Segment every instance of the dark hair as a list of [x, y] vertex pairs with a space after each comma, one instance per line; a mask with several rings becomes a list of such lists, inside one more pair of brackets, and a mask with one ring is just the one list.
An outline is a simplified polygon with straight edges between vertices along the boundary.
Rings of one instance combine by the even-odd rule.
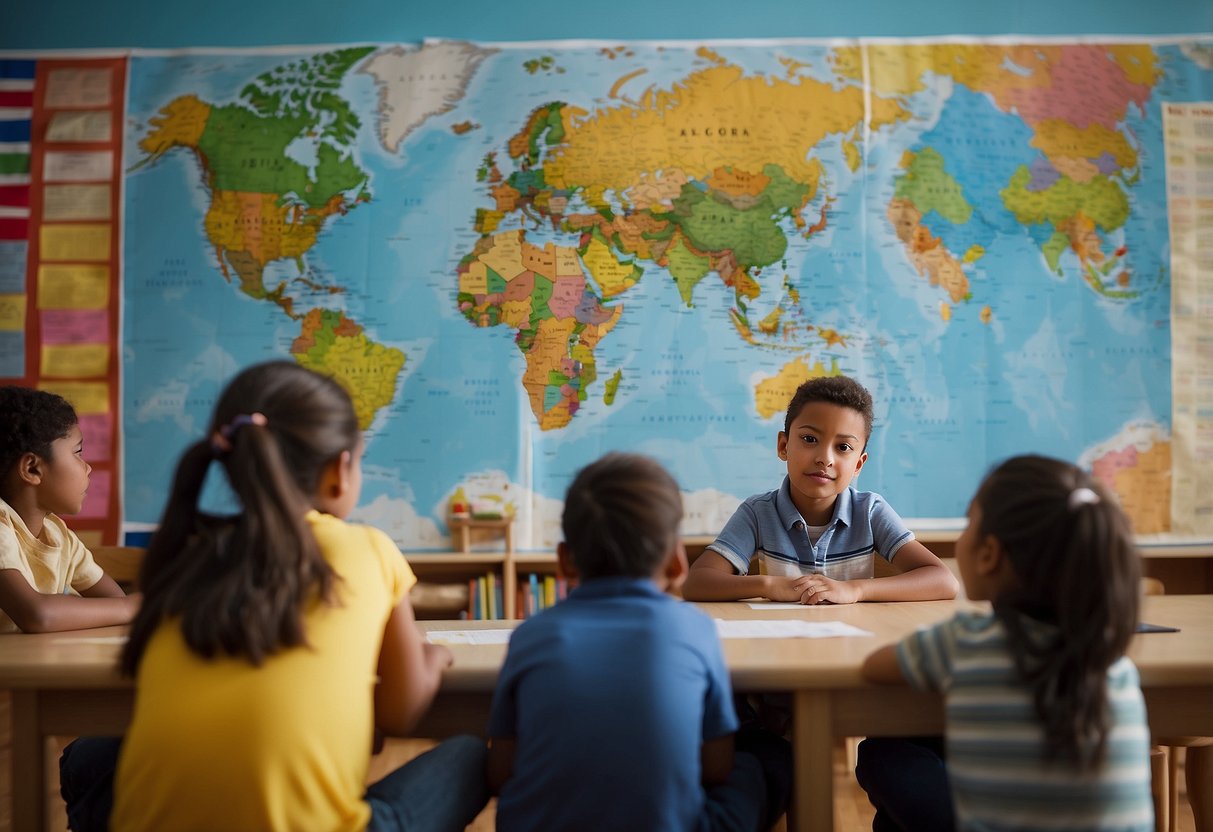
[[[1070, 759], [1083, 771], [1099, 766], [1104, 757], [1111, 713], [1106, 690], [1108, 668], [1124, 654], [1137, 626], [1140, 591], [1140, 557], [1133, 542], [1129, 521], [1108, 489], [1072, 464], [1041, 456], [1019, 456], [1001, 463], [985, 478], [974, 499], [981, 512], [980, 534], [997, 538], [1009, 559], [1017, 581], [994, 600], [994, 611], [1005, 627], [1018, 672], [1033, 692], [1036, 713], [1043, 725], [1048, 757]], [[1031, 618], [1054, 623], [1056, 628], [1032, 627]]]
[[844, 376], [813, 378], [803, 383], [798, 387], [789, 404], [785, 418], [784, 434], [790, 433], [792, 423], [806, 405], [813, 402], [823, 402], [851, 409], [857, 412], [863, 417], [865, 426], [864, 445], [871, 435], [873, 420], [873, 400], [868, 390], [851, 378]]
[[63, 398], [50, 392], [19, 386], [0, 386], [0, 486], [5, 481], [12, 468], [25, 453], [32, 453], [46, 460], [51, 460], [53, 442], [66, 436], [78, 422], [78, 417], [72, 406]]
[[[290, 362], [272, 362], [249, 367], [230, 382], [217, 403], [206, 438], [188, 448], [181, 459], [160, 525], [151, 541], [139, 579], [145, 596], [120, 659], [123, 672], [133, 675], [154, 632], [164, 620], [178, 616], [185, 643], [194, 652], [208, 659], [218, 654], [247, 658], [255, 666], [277, 650], [306, 643], [302, 617], [307, 604], [319, 598], [333, 602], [336, 576], [322, 556], [305, 517], [325, 466], [358, 443], [360, 430], [350, 397], [336, 381]], [[208, 467], [218, 457], [243, 510], [233, 518], [202, 514], [198, 505]]]
[[580, 470], [566, 493], [562, 521], [563, 534], [574, 564], [584, 579], [615, 576], [650, 577], [663, 563], [678, 539], [682, 510], [681, 492], [675, 480], [658, 462], [646, 456], [623, 453], [610, 453]]

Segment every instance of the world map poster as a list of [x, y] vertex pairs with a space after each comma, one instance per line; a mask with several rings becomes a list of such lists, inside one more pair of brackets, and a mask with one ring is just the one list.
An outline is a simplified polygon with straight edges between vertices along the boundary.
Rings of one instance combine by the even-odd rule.
[[[810, 377], [850, 374], [872, 391], [877, 414], [858, 488], [879, 492], [915, 528], [956, 528], [983, 473], [1004, 457], [1029, 451], [1073, 460], [1115, 489], [1141, 535], [1213, 535], [1213, 520], [1172, 511], [1173, 481], [1193, 455], [1178, 452], [1172, 421], [1172, 270], [1164, 104], [1213, 101], [1213, 39], [1119, 40], [794, 41], [469, 43], [461, 41], [130, 55], [123, 154], [123, 511], [128, 530], [156, 523], [178, 453], [203, 434], [217, 391], [244, 365], [283, 357], [332, 376], [350, 391], [367, 438], [363, 499], [353, 519], [384, 527], [405, 550], [448, 549], [447, 507], [453, 494], [515, 514], [520, 548], [550, 551], [558, 540], [562, 494], [576, 470], [611, 449], [651, 454], [675, 473], [685, 496], [684, 534], [715, 534], [744, 497], [778, 487], [784, 473], [775, 445], [792, 390]], [[1213, 155], [1213, 139], [1195, 137], [1195, 152]], [[1203, 204], [1213, 224], [1213, 188], [1206, 181]]]

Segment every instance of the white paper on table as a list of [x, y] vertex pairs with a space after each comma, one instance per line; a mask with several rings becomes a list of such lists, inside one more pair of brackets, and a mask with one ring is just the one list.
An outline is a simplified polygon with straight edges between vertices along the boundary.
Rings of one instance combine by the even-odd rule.
[[805, 605], [798, 602], [773, 602], [763, 601], [761, 602], [747, 602], [748, 606], [753, 609], [774, 610], [799, 609], [809, 608], [812, 605]]
[[871, 636], [870, 632], [839, 621], [767, 620], [730, 620], [716, 619], [718, 633], [721, 638], [813, 638]]
[[510, 629], [469, 629], [467, 630], [432, 630], [427, 632], [427, 640], [435, 644], [462, 645], [507, 644], [514, 630]]

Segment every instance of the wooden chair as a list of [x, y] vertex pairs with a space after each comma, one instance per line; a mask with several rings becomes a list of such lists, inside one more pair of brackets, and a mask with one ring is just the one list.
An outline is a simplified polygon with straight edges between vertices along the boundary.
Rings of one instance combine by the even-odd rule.
[[[1151, 790], [1154, 803], [1155, 823], [1155, 832], [1170, 832], [1172, 824], [1172, 793], [1177, 803], [1177, 789], [1170, 763], [1174, 756], [1173, 750], [1160, 743], [1151, 746], [1150, 754], [1151, 776]], [[1142, 596], [1165, 595], [1165, 587], [1159, 579], [1151, 577], [1141, 577]]]
[[[1213, 745], [1213, 737], [1162, 737], [1153, 739], [1158, 743], [1151, 748], [1152, 790], [1155, 803], [1156, 832], [1179, 832], [1179, 792], [1178, 749], [1183, 748], [1205, 747]], [[1142, 577], [1142, 594], [1148, 596], [1165, 594], [1165, 586], [1161, 580], [1151, 577]]]
[[129, 591], [136, 587], [143, 558], [146, 552], [143, 547], [123, 546], [97, 546], [90, 550], [97, 564], [125, 590]]

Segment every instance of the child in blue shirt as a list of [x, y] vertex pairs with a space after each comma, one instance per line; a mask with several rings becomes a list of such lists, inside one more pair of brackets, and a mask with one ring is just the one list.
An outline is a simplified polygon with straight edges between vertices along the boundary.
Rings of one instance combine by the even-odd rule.
[[753, 737], [750, 745], [762, 758], [733, 749], [737, 720], [732, 704], [730, 683], [713, 621], [699, 610], [666, 594], [684, 580], [688, 562], [678, 534], [683, 509], [677, 483], [656, 461], [637, 455], [610, 454], [580, 471], [567, 492], [562, 522], [564, 538], [557, 551], [562, 573], [581, 582], [566, 601], [522, 623], [513, 634], [490, 711], [489, 784], [499, 796], [496, 816], [499, 829], [755, 830], [767, 827], [784, 810], [790, 785], [790, 748], [778, 737]]
[[[787, 475], [779, 489], [750, 497], [735, 512], [717, 538], [694, 563], [682, 591], [685, 598], [697, 601], [718, 601], [757, 597], [807, 604], [950, 599], [956, 596], [959, 584], [942, 562], [912, 535], [895, 511], [877, 493], [860, 491], [851, 485], [868, 457], [864, 449], [872, 431], [873, 405], [869, 392], [849, 377], [815, 378], [799, 386], [790, 403], [777, 442], [778, 456], [787, 463]], [[875, 552], [894, 564], [899, 574], [874, 579], [872, 557]], [[749, 574], [751, 560], [757, 555], [762, 564], [762, 574]]]

